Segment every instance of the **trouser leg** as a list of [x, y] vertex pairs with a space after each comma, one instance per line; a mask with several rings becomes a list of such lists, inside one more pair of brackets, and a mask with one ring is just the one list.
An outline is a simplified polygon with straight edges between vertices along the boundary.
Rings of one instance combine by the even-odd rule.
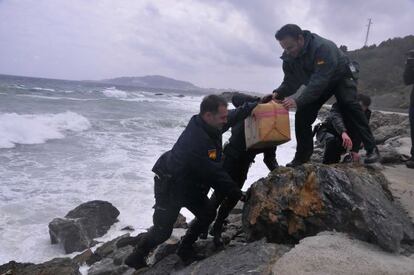
[[341, 143], [341, 138], [333, 136], [334, 137], [328, 138], [325, 142], [325, 149], [323, 159], [323, 163], [326, 164], [339, 163], [341, 155], [343, 151], [342, 142]]
[[196, 200], [192, 200], [186, 203], [185, 206], [188, 210], [194, 214], [195, 218], [191, 224], [181, 242], [181, 247], [191, 247], [193, 243], [197, 240], [198, 236], [203, 232], [203, 230], [209, 226], [215, 218], [216, 210], [210, 201], [207, 196], [203, 196]]
[[321, 99], [313, 103], [306, 105], [299, 109], [297, 111], [295, 115], [295, 130], [297, 145], [296, 149], [295, 160], [302, 162], [308, 162], [313, 152], [313, 144], [312, 125], [316, 119], [318, 112], [322, 106], [328, 98], [321, 98]]
[[[247, 178], [248, 171], [252, 162], [254, 159], [254, 155], [249, 155], [251, 154], [247, 153], [245, 155], [237, 159], [230, 158], [226, 158], [224, 162], [224, 168], [238, 185], [241, 190]], [[239, 200], [233, 200], [227, 197], [222, 201], [222, 202], [218, 211], [216, 219], [214, 224], [213, 229], [214, 234], [218, 234], [221, 233], [225, 219], [227, 218], [231, 211], [237, 204]]]
[[142, 250], [146, 256], [153, 248], [154, 248], [165, 241], [171, 236], [173, 229], [174, 224], [178, 216], [181, 207], [174, 205], [169, 204], [163, 207], [155, 205], [155, 210], [153, 216], [153, 225], [148, 232], [144, 233], [140, 240], [137, 244], [137, 248]]
[[376, 148], [375, 141], [374, 137], [372, 133], [367, 119], [357, 99], [357, 89], [355, 81], [351, 79], [344, 79], [338, 83], [334, 90], [334, 93], [338, 103], [343, 111], [343, 115], [350, 121], [357, 130], [360, 136], [365, 148], [367, 152], [372, 152]]
[[137, 269], [142, 267], [146, 265], [145, 259], [151, 250], [168, 239], [171, 235], [173, 228], [175, 222], [179, 213], [181, 207], [175, 203], [173, 204], [169, 203], [162, 206], [155, 204], [155, 210], [153, 216], [153, 225], [148, 232], [142, 233], [137, 236], [137, 240], [136, 245], [133, 252], [125, 259], [125, 263], [129, 266]]
[[263, 161], [269, 170], [272, 171], [278, 167], [279, 166], [277, 161], [276, 158], [276, 152], [277, 148], [276, 146], [267, 150], [263, 153], [264, 157], [263, 156]]

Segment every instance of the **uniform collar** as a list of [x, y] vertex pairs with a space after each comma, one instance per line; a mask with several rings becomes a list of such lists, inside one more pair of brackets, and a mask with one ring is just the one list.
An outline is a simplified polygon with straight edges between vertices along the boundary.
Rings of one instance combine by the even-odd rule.
[[220, 130], [213, 127], [209, 125], [202, 119], [200, 115], [196, 115], [196, 121], [204, 130], [211, 138], [215, 139], [219, 139], [221, 136], [221, 132]]

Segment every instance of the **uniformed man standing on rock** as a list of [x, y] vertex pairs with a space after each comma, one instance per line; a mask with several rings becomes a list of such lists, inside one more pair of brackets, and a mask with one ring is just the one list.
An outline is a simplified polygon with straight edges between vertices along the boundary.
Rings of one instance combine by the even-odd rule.
[[[304, 31], [298, 26], [291, 23], [282, 27], [275, 36], [284, 50], [282, 57], [283, 63], [284, 79], [281, 85], [273, 91], [275, 98], [281, 100], [285, 108], [297, 108], [295, 119], [295, 127], [297, 146], [295, 157], [287, 166], [294, 167], [309, 161], [313, 151], [312, 124], [316, 119], [318, 112], [323, 104], [335, 94], [338, 104], [358, 131], [367, 152], [365, 163], [373, 163], [378, 161], [380, 156], [367, 120], [356, 98], [357, 90], [355, 78], [353, 74], [352, 65], [346, 55], [332, 42], [308, 31]], [[306, 86], [302, 93], [294, 99], [288, 97], [296, 92], [302, 84]]]
[[[227, 103], [225, 99], [216, 95], [209, 95], [202, 100], [200, 107], [200, 113], [193, 116], [183, 132], [171, 150], [163, 154], [158, 160], [153, 168], [155, 174], [154, 183], [155, 202], [153, 218], [154, 225], [147, 232], [139, 234], [134, 241], [136, 246], [133, 252], [125, 261], [127, 265], [137, 269], [146, 265], [145, 259], [151, 250], [168, 239], [172, 233], [173, 227], [181, 208], [185, 207], [191, 211], [197, 219], [190, 226], [180, 243], [177, 253], [185, 262], [192, 258], [194, 252], [192, 246], [202, 231], [214, 220], [216, 212], [207, 195], [210, 187], [234, 200], [244, 199], [240, 189], [223, 168], [221, 163], [222, 153], [222, 133], [237, 122], [245, 119], [258, 103], [246, 103], [238, 109], [227, 111]], [[123, 246], [119, 242], [116, 246]]]

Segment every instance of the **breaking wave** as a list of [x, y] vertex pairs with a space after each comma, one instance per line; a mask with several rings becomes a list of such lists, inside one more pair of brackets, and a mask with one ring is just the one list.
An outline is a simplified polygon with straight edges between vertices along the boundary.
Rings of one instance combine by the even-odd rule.
[[91, 126], [90, 122], [83, 116], [73, 112], [67, 111], [67, 112], [55, 114], [35, 114], [0, 113], [0, 148], [13, 148], [17, 144], [39, 144], [44, 143], [48, 140], [53, 139], [59, 139], [64, 138], [67, 131], [79, 132], [89, 129]]

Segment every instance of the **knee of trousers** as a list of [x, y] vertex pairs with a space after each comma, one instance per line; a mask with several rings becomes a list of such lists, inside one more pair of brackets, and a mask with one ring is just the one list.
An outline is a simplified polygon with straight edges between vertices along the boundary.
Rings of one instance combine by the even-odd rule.
[[165, 241], [170, 238], [171, 234], [172, 234], [173, 228], [172, 226], [170, 227], [154, 226], [149, 230], [150, 236], [156, 244], [159, 244]]

